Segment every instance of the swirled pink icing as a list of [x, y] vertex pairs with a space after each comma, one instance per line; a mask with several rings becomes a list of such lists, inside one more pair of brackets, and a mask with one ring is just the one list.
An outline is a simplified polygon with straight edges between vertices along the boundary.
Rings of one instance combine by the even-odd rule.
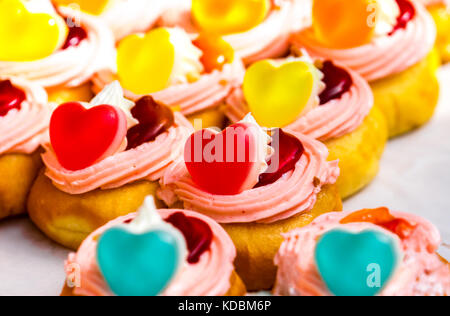
[[338, 222], [353, 212], [344, 213], [331, 213], [320, 216], [309, 225], [303, 228], [293, 230], [285, 235], [285, 239], [275, 259], [275, 263], [279, 268], [274, 293], [280, 295], [326, 296], [331, 295], [320, 275], [314, 259], [315, 248], [318, 238], [326, 232], [335, 228], [343, 228], [353, 232], [359, 232], [367, 229], [378, 230], [390, 235], [399, 241], [403, 254], [403, 259], [392, 278], [381, 291], [379, 295], [394, 296], [417, 296], [450, 295], [450, 267], [442, 261], [436, 253], [440, 243], [440, 235], [436, 227], [424, 219], [414, 215], [397, 212], [390, 212], [394, 216], [405, 220], [418, 225], [410, 236], [403, 240], [389, 231], [370, 223], [354, 223], [342, 225]]
[[86, 14], [80, 13], [61, 6], [60, 10], [63, 15], [69, 17], [76, 17], [73, 22], [80, 22], [81, 25], [87, 32], [88, 37], [77, 46], [58, 51], [47, 57], [39, 60], [27, 62], [8, 62], [0, 61], [0, 73], [6, 76], [19, 77], [27, 79], [47, 88], [60, 86], [67, 87], [74, 87], [82, 84], [88, 81], [94, 73], [102, 69], [111, 68], [114, 63], [114, 40], [111, 32], [106, 25], [97, 19]]
[[293, 36], [292, 41], [295, 46], [306, 49], [313, 57], [321, 57], [333, 60], [337, 63], [349, 67], [361, 75], [369, 82], [384, 78], [401, 72], [416, 64], [427, 56], [433, 47], [436, 39], [436, 26], [431, 16], [421, 4], [413, 1], [416, 12], [414, 19], [410, 21], [405, 29], [397, 30], [393, 35], [377, 37], [369, 44], [358, 47], [347, 49], [332, 49], [322, 46], [315, 36], [313, 29], [309, 28]]
[[170, 205], [178, 199], [182, 201], [186, 209], [190, 209], [206, 215], [221, 223], [245, 223], [249, 222], [270, 223], [289, 218], [295, 215], [303, 213], [312, 209], [319, 193], [324, 185], [335, 183], [339, 175], [338, 161], [327, 162], [328, 150], [325, 145], [309, 137], [296, 132], [285, 130], [300, 140], [305, 148], [305, 152], [296, 165], [294, 169], [285, 174], [275, 183], [261, 187], [245, 191], [238, 195], [226, 196], [210, 194], [197, 187], [189, 175], [183, 162], [168, 169], [164, 177], [163, 186], [159, 193], [160, 198]]
[[112, 0], [113, 4], [103, 12], [100, 16], [101, 19], [106, 22], [114, 34], [116, 40], [119, 40], [128, 35], [137, 32], [143, 32], [150, 29], [157, 21], [163, 12], [167, 9], [170, 4], [170, 1], [153, 0]]
[[15, 109], [8, 112], [6, 116], [0, 118], [0, 154], [11, 153], [21, 153], [30, 154], [37, 150], [42, 143], [48, 139], [48, 129], [51, 113], [51, 109], [47, 104], [47, 95], [44, 89], [37, 85], [29, 82], [23, 79], [15, 78], [4, 78], [0, 77], [0, 80], [11, 80], [12, 84], [25, 92], [26, 99], [22, 104], [20, 110]]
[[[353, 80], [353, 85], [350, 90], [343, 95], [338, 99], [334, 99], [318, 107], [315, 107], [300, 117], [293, 123], [287, 126], [286, 128], [309, 136], [316, 139], [323, 141], [343, 136], [357, 129], [361, 124], [370, 111], [374, 103], [373, 95], [371, 91], [370, 87], [364, 79], [353, 71], [346, 69], [351, 75]], [[226, 100], [227, 107], [225, 112], [232, 122], [236, 122], [240, 120], [250, 111], [245, 99], [242, 88], [236, 88]]]
[[[196, 218], [203, 221], [209, 225], [213, 233], [213, 237], [210, 250], [202, 254], [199, 261], [195, 264], [189, 264], [186, 262], [177, 276], [165, 290], [162, 294], [164, 296], [219, 296], [224, 295], [230, 290], [230, 279], [234, 269], [233, 262], [236, 256], [236, 250], [230, 238], [219, 224], [207, 217], [189, 210], [157, 210], [163, 218], [168, 218], [172, 213], [181, 212], [187, 216]], [[96, 258], [97, 248], [97, 244], [96, 237], [100, 235], [110, 228], [122, 224], [127, 221], [135, 218], [136, 212], [115, 220], [100, 228], [89, 236], [82, 244], [77, 253], [70, 254], [65, 264], [66, 272], [69, 277], [73, 276], [74, 270], [79, 271], [80, 275], [81, 286], [74, 289], [74, 295], [91, 296], [111, 296], [113, 294], [107, 285], [99, 269]]]
[[[191, 83], [173, 85], [168, 88], [158, 92], [151, 94], [154, 99], [167, 105], [180, 106], [181, 111], [184, 115], [188, 115], [210, 108], [220, 105], [225, 99], [233, 88], [239, 86], [242, 82], [245, 71], [243, 64], [237, 57], [233, 63], [225, 65], [221, 71], [216, 70], [211, 73], [202, 75], [199, 80]], [[93, 78], [94, 86], [94, 90], [101, 91], [103, 87], [117, 79], [115, 74], [111, 71], [101, 71]], [[143, 96], [141, 96], [125, 90], [125, 96], [130, 99], [136, 100]]]
[[[288, 51], [289, 45], [289, 37], [292, 32], [297, 31], [309, 25], [311, 20], [312, 1], [300, 0], [272, 0], [273, 8], [264, 22], [252, 29], [246, 32], [224, 36], [224, 39], [232, 45], [238, 55], [242, 57], [247, 64], [261, 59], [279, 57]], [[161, 19], [161, 24], [167, 26], [180, 26], [191, 33], [197, 33], [198, 31], [192, 21], [190, 10], [190, 1], [183, 0], [184, 2], [165, 13]]]
[[44, 163], [47, 167], [46, 174], [57, 188], [70, 194], [80, 194], [92, 191], [98, 188], [107, 189], [117, 188], [129, 183], [139, 180], [144, 179], [151, 181], [157, 181], [162, 177], [166, 169], [178, 159], [178, 157], [183, 155], [185, 143], [187, 139], [193, 132], [193, 126], [179, 113], [175, 113], [175, 125], [166, 132], [158, 136], [154, 141], [143, 144], [136, 148], [130, 150], [119, 152], [85, 169], [77, 171], [71, 171], [67, 170], [62, 167], [50, 145], [46, 145], [46, 152], [42, 156]]

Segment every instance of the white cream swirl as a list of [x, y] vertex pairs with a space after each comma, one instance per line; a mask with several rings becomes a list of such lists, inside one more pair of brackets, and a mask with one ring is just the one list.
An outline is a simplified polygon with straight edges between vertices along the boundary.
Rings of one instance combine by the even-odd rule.
[[114, 0], [99, 17], [110, 27], [117, 41], [130, 34], [138, 32], [144, 32], [152, 28], [159, 18], [172, 2], [174, 0]]
[[185, 84], [193, 80], [197, 80], [204, 69], [203, 65], [200, 61], [203, 52], [193, 44], [188, 34], [180, 28], [168, 28], [167, 30], [169, 34], [171, 43], [173, 44], [175, 53], [173, 69], [168, 82], [168, 86], [179, 84]]

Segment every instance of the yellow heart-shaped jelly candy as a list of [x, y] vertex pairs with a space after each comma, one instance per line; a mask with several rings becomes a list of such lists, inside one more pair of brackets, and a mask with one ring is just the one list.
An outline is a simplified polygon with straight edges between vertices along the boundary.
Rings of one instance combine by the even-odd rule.
[[65, 40], [68, 30], [64, 22], [61, 18], [45, 13], [32, 13], [28, 11], [24, 4], [18, 0], [0, 0], [0, 60], [17, 62], [37, 60], [49, 56], [58, 49], [61, 43], [61, 39]]
[[344, 49], [360, 46], [370, 42], [374, 33], [378, 9], [378, 5], [376, 0], [354, 0], [350, 1], [336, 0], [314, 0], [313, 11], [313, 26], [316, 36], [321, 43], [329, 48]]
[[104, 11], [106, 7], [109, 2], [109, 0], [53, 0], [53, 2], [57, 5], [69, 6], [73, 6], [75, 5], [79, 7], [82, 11], [95, 15], [99, 15]]
[[291, 61], [278, 66], [272, 61], [268, 60], [265, 60], [254, 63], [247, 71], [244, 79], [243, 88], [244, 95], [251, 112], [259, 124], [266, 127], [283, 127], [295, 121], [300, 115], [308, 104], [314, 90], [315, 83], [314, 66], [306, 62], [300, 61]]
[[270, 10], [270, 0], [192, 0], [192, 15], [195, 22], [199, 28], [206, 32], [220, 34], [228, 34], [244, 32], [260, 24], [267, 16]]
[[170, 40], [170, 34], [168, 30], [164, 28], [157, 28], [145, 34], [136, 34], [128, 36], [121, 41], [117, 49], [117, 62], [119, 79], [124, 88], [136, 94], [150, 94], [167, 88], [174, 64], [175, 58], [175, 49]]

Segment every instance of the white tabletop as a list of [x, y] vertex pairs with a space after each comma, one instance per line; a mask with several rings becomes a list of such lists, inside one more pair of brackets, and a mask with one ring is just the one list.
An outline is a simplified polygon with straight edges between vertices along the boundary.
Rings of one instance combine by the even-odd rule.
[[[450, 167], [450, 143], [446, 137], [450, 135], [450, 65], [440, 71], [442, 94], [440, 105], [432, 122], [420, 130], [394, 140], [389, 143], [382, 161], [380, 174], [376, 180], [365, 190], [344, 203], [344, 210], [356, 210], [369, 207], [387, 206], [394, 210], [415, 213], [427, 218], [436, 224], [441, 231], [444, 243], [450, 244]], [[63, 262], [69, 251], [50, 241], [38, 231], [28, 219], [20, 218], [0, 222], [0, 295], [59, 295], [64, 280]], [[440, 251], [446, 258], [450, 260], [450, 249], [443, 246]]]

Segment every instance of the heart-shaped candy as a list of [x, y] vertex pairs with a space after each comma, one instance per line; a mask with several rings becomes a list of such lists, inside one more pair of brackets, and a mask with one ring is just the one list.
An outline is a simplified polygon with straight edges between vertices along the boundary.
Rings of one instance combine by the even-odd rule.
[[128, 149], [136, 148], [142, 144], [152, 141], [159, 135], [163, 133], [173, 126], [174, 122], [174, 115], [171, 109], [165, 105], [157, 102], [150, 96], [145, 96], [138, 100], [135, 106], [131, 110], [132, 116], [139, 121], [139, 124], [129, 129], [127, 134], [128, 144]]
[[396, 241], [390, 236], [381, 232], [373, 230], [366, 230], [359, 233], [354, 233], [338, 229], [334, 229], [322, 235], [316, 247], [315, 254], [316, 263], [321, 276], [330, 291], [337, 296], [373, 296], [380, 292], [393, 275], [399, 262], [399, 248]]
[[261, 165], [259, 161], [258, 144], [258, 135], [255, 129], [256, 125], [245, 123], [237, 123], [227, 128], [220, 133], [207, 128], [191, 135], [186, 144], [184, 154], [186, 166], [194, 182], [201, 188], [207, 192], [220, 195], [233, 195], [238, 194], [247, 189], [251, 189], [256, 183], [259, 175]]
[[61, 38], [67, 36], [67, 27], [61, 18], [44, 13], [33, 13], [29, 12], [22, 1], [18, 0], [1, 0], [0, 5], [0, 61], [12, 61], [16, 62], [37, 60], [49, 56], [57, 49], [61, 42]]
[[107, 5], [109, 2], [109, 0], [94, 0], [96, 1], [90, 0], [53, 0], [53, 2], [57, 5], [70, 6], [74, 8], [77, 8], [74, 6], [78, 6], [82, 11], [96, 15], [100, 15], [105, 9]]
[[192, 0], [192, 15], [196, 24], [200, 29], [211, 33], [224, 34], [238, 33], [246, 31], [258, 25], [265, 20], [271, 8], [271, 4], [269, 0]]
[[178, 244], [176, 238], [168, 232], [160, 230], [153, 231], [143, 234], [134, 234], [122, 228], [112, 228], [104, 233], [99, 240], [97, 248], [97, 259], [100, 270], [105, 280], [114, 294], [121, 296], [155, 296], [161, 293], [167, 286], [174, 276], [178, 268], [179, 254]]
[[53, 113], [50, 124], [50, 134], [51, 144], [60, 164], [68, 170], [74, 171], [86, 168], [119, 150], [125, 138], [127, 131], [127, 122], [126, 117], [122, 110], [109, 105], [102, 105], [94, 107], [88, 110], [78, 103], [67, 103], [58, 107]]
[[26, 99], [26, 95], [22, 90], [18, 88], [13, 86], [10, 80], [0, 81], [0, 117], [7, 115], [10, 110], [16, 109], [20, 110], [22, 102]]
[[278, 67], [273, 61], [268, 60], [264, 60], [254, 63], [247, 71], [244, 79], [243, 88], [245, 98], [249, 106], [251, 112], [259, 124], [268, 127], [283, 127], [295, 121], [309, 103], [314, 91], [315, 83], [314, 65], [301, 61], [287, 62]]
[[117, 58], [118, 74], [120, 81], [124, 88], [133, 92], [141, 95], [153, 93], [165, 89], [168, 85], [169, 81], [175, 61], [175, 49], [170, 39], [170, 34], [168, 30], [164, 28], [157, 28], [145, 34], [133, 34], [123, 39], [119, 44], [117, 50]]
[[374, 0], [358, 0], [352, 1], [330, 0], [315, 0], [313, 6], [313, 26], [315, 35], [322, 44], [331, 48], [342, 49], [360, 46], [369, 42], [373, 36], [375, 28], [378, 9], [378, 3]]

